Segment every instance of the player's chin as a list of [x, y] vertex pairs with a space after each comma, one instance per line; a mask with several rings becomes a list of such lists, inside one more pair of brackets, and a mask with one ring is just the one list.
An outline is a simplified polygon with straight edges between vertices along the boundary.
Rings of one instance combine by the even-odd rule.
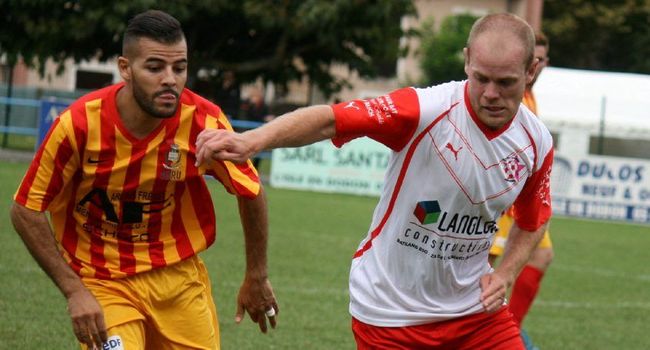
[[157, 108], [156, 109], [155, 117], [161, 119], [165, 119], [173, 117], [176, 113], [177, 108], [177, 104], [173, 103], [165, 103], [167, 104], [163, 104]]
[[482, 118], [483, 123], [489, 128], [495, 130], [501, 129], [504, 125], [508, 123], [512, 118], [507, 117], [505, 112], [503, 113], [490, 113]]

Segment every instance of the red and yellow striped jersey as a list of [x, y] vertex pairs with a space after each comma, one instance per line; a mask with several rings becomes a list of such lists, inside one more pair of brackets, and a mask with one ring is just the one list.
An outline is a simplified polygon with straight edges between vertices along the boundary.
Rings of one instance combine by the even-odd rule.
[[122, 123], [116, 105], [116, 94], [125, 84], [116, 84], [89, 94], [74, 102], [53, 124], [14, 197], [16, 202], [28, 208], [39, 211], [49, 211], [56, 238], [61, 246], [63, 256], [79, 275], [106, 279], [119, 278], [175, 263], [192, 256], [205, 249], [214, 242], [216, 233], [215, 218], [212, 200], [203, 175], [210, 175], [218, 179], [231, 194], [252, 198], [260, 192], [260, 182], [256, 171], [250, 162], [240, 165], [229, 162], [212, 162], [197, 168], [195, 164], [195, 144], [198, 133], [207, 127], [233, 130], [225, 116], [217, 106], [186, 89], [182, 92], [177, 113], [171, 118], [163, 119], [160, 125], [143, 140], [132, 136]]

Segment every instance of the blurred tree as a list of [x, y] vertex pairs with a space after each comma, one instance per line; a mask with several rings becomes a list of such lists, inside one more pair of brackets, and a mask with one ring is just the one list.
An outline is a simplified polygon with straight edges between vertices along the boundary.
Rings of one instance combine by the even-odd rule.
[[465, 79], [463, 49], [465, 46], [468, 35], [472, 25], [478, 17], [468, 14], [460, 14], [446, 17], [443, 21], [437, 33], [434, 29], [433, 19], [430, 18], [424, 21], [420, 31], [421, 39], [421, 45], [420, 49], [421, 59], [420, 65], [423, 73], [423, 85], [430, 85], [437, 84], [453, 80], [461, 80]]
[[552, 65], [561, 67], [650, 74], [650, 14], [650, 0], [612, 0], [608, 1], [588, 0], [546, 0], [544, 6], [543, 28], [550, 40], [550, 61]]
[[8, 64], [14, 62], [20, 57], [28, 64], [43, 72], [46, 59], [50, 58], [61, 65], [67, 57], [78, 61], [95, 57], [103, 61], [121, 52], [121, 35], [130, 17], [149, 8], [155, 8], [171, 13], [182, 23], [189, 45], [190, 73], [192, 78], [200, 68], [208, 71], [233, 70], [242, 82], [259, 78], [282, 85], [306, 77], [328, 95], [347, 85], [346, 79], [332, 76], [329, 68], [334, 63], [344, 64], [364, 77], [374, 76], [387, 60], [394, 60], [399, 50], [397, 43], [402, 33], [399, 22], [402, 16], [416, 14], [411, 0], [334, 0], [330, 1], [308, 0], [181, 0], [177, 1], [135, 0], [106, 1], [101, 0], [1, 0], [0, 5], [0, 55], [5, 55]]

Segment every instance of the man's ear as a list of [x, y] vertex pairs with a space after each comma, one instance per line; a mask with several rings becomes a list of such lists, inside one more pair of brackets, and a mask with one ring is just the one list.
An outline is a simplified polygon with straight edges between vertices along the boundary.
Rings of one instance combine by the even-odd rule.
[[131, 68], [129, 63], [129, 59], [123, 56], [120, 56], [117, 63], [118, 65], [119, 72], [121, 76], [124, 81], [130, 81], [131, 79]]
[[529, 68], [527, 69], [526, 74], [526, 85], [530, 85], [535, 77], [535, 76], [538, 64], [539, 64], [539, 59], [535, 57], [532, 62]]

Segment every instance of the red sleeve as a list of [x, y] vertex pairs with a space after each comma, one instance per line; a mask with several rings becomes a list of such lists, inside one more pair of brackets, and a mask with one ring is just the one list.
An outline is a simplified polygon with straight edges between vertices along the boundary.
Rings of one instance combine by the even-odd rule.
[[411, 88], [404, 88], [379, 97], [365, 100], [355, 100], [338, 104], [332, 106], [336, 121], [336, 135], [332, 140], [335, 146], [340, 147], [347, 142], [359, 137], [367, 136], [387, 146], [395, 151], [401, 150], [409, 141], [417, 129], [420, 113], [419, 101], [416, 91]]
[[527, 231], [535, 231], [545, 223], [546, 223], [551, 216], [551, 210], [550, 177], [553, 160], [553, 149], [551, 149], [546, 156], [540, 169], [531, 176], [527, 181], [522, 191], [517, 198], [514, 204], [514, 215], [515, 221], [520, 228]]

